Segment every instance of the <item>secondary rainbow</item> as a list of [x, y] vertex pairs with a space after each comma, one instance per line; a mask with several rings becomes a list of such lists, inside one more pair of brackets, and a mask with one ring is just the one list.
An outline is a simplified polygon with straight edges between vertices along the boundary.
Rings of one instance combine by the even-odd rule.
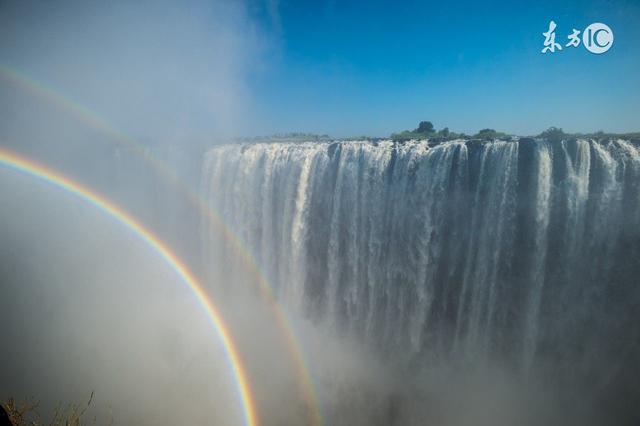
[[102, 211], [127, 228], [160, 256], [192, 291], [203, 308], [222, 342], [236, 382], [239, 395], [242, 405], [245, 426], [257, 426], [258, 424], [255, 405], [245, 370], [238, 352], [228, 330], [219, 313], [196, 278], [168, 247], [139, 222], [119, 207], [107, 199], [97, 194], [81, 184], [72, 180], [45, 166], [29, 160], [0, 147], [0, 165], [17, 171], [46, 182], [70, 193]]
[[62, 107], [93, 128], [102, 132], [110, 137], [115, 141], [129, 148], [137, 155], [146, 161], [166, 179], [178, 188], [218, 232], [230, 243], [235, 255], [241, 259], [247, 269], [255, 278], [263, 295], [271, 306], [277, 323], [282, 332], [293, 361], [301, 392], [308, 408], [309, 426], [320, 426], [324, 423], [308, 368], [289, 319], [283, 309], [279, 307], [271, 286], [253, 257], [249, 249], [245, 247], [240, 238], [235, 235], [216, 211], [197, 193], [183, 182], [171, 168], [152, 155], [133, 139], [117, 130], [107, 122], [89, 109], [30, 78], [6, 66], [0, 65], [0, 76], [38, 96], [48, 100]]

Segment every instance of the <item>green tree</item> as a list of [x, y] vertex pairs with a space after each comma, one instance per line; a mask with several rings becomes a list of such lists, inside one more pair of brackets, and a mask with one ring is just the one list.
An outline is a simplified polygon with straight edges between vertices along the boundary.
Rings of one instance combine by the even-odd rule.
[[432, 133], [434, 132], [434, 128], [433, 124], [429, 121], [420, 121], [418, 128], [413, 132], [420, 133]]
[[484, 140], [493, 140], [501, 138], [507, 135], [503, 134], [505, 133], [499, 132], [493, 129], [486, 128], [481, 130], [473, 137]]
[[551, 127], [541, 133], [540, 136], [545, 139], [551, 142], [559, 142], [566, 138], [567, 136], [561, 128], [553, 127]]

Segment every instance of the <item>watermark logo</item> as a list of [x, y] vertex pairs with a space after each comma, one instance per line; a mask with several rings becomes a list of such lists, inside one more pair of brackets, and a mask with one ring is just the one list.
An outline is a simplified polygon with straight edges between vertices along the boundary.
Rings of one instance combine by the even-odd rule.
[[[592, 23], [582, 31], [582, 40], [580, 38], [581, 31], [573, 28], [571, 33], [567, 37], [568, 41], [564, 45], [565, 48], [575, 48], [580, 46], [581, 42], [588, 51], [595, 54], [601, 54], [607, 52], [613, 44], [614, 38], [613, 32], [610, 27], [603, 23]], [[556, 41], [556, 31], [557, 25], [554, 21], [550, 21], [549, 26], [547, 31], [542, 33], [545, 38], [541, 53], [553, 53], [563, 50], [563, 45]]]
[[606, 24], [600, 23], [593, 23], [586, 28], [583, 33], [583, 44], [589, 51], [596, 54], [600, 54], [604, 53], [610, 49], [613, 43], [614, 38], [612, 30]]

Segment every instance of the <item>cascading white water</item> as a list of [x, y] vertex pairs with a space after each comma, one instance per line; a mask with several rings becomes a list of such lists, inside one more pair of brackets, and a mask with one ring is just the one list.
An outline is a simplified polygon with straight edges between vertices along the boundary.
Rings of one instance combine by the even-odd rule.
[[[615, 362], [616, 349], [603, 343], [611, 338], [611, 329], [629, 322], [630, 310], [608, 307], [609, 298], [640, 302], [638, 280], [640, 265], [628, 255], [640, 251], [640, 150], [632, 142], [577, 140], [557, 142], [530, 139], [517, 141], [472, 142], [454, 141], [431, 146], [426, 142], [408, 142], [262, 143], [214, 147], [206, 154], [203, 179], [210, 202], [251, 250], [287, 305], [319, 323], [327, 323], [377, 346], [387, 353], [400, 353], [411, 360], [420, 359], [423, 354], [481, 360], [497, 356], [510, 358], [520, 369], [529, 370], [542, 357], [571, 361], [588, 371], [593, 360], [604, 357]], [[594, 352], [579, 349], [585, 345], [598, 345]], [[623, 332], [637, 337], [639, 327]], [[208, 240], [209, 251], [219, 243]]]
[[536, 152], [536, 159], [537, 175], [535, 196], [534, 229], [533, 248], [536, 253], [532, 263], [530, 279], [529, 302], [528, 310], [526, 315], [523, 346], [524, 352], [524, 366], [528, 369], [535, 353], [536, 340], [541, 300], [545, 277], [545, 267], [547, 256], [547, 248], [549, 235], [548, 231], [550, 216], [552, 181], [552, 164], [551, 151], [544, 143]]

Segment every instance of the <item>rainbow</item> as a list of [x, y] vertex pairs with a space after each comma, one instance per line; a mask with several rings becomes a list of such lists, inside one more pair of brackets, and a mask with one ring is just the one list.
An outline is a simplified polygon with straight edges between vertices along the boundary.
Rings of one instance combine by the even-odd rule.
[[256, 281], [264, 297], [271, 307], [277, 324], [285, 339], [288, 351], [292, 358], [299, 385], [299, 390], [302, 394], [308, 409], [310, 426], [323, 426], [323, 420], [308, 368], [289, 319], [284, 310], [279, 307], [275, 294], [250, 251], [231, 230], [218, 213], [214, 211], [202, 197], [183, 182], [172, 169], [152, 155], [133, 139], [117, 130], [107, 122], [89, 109], [28, 77], [5, 66], [0, 65], [0, 75], [33, 94], [60, 106], [93, 128], [102, 132], [118, 143], [128, 147], [134, 153], [146, 161], [168, 181], [186, 195], [189, 201], [225, 239]]
[[86, 187], [40, 164], [30, 161], [4, 149], [0, 148], [0, 165], [46, 182], [74, 195], [108, 215], [124, 226], [137, 236], [162, 258], [189, 287], [203, 308], [222, 342], [236, 382], [244, 414], [244, 421], [246, 426], [258, 426], [255, 404], [250, 389], [245, 369], [228, 329], [214, 305], [197, 279], [166, 245], [135, 219], [109, 200], [93, 192]]

